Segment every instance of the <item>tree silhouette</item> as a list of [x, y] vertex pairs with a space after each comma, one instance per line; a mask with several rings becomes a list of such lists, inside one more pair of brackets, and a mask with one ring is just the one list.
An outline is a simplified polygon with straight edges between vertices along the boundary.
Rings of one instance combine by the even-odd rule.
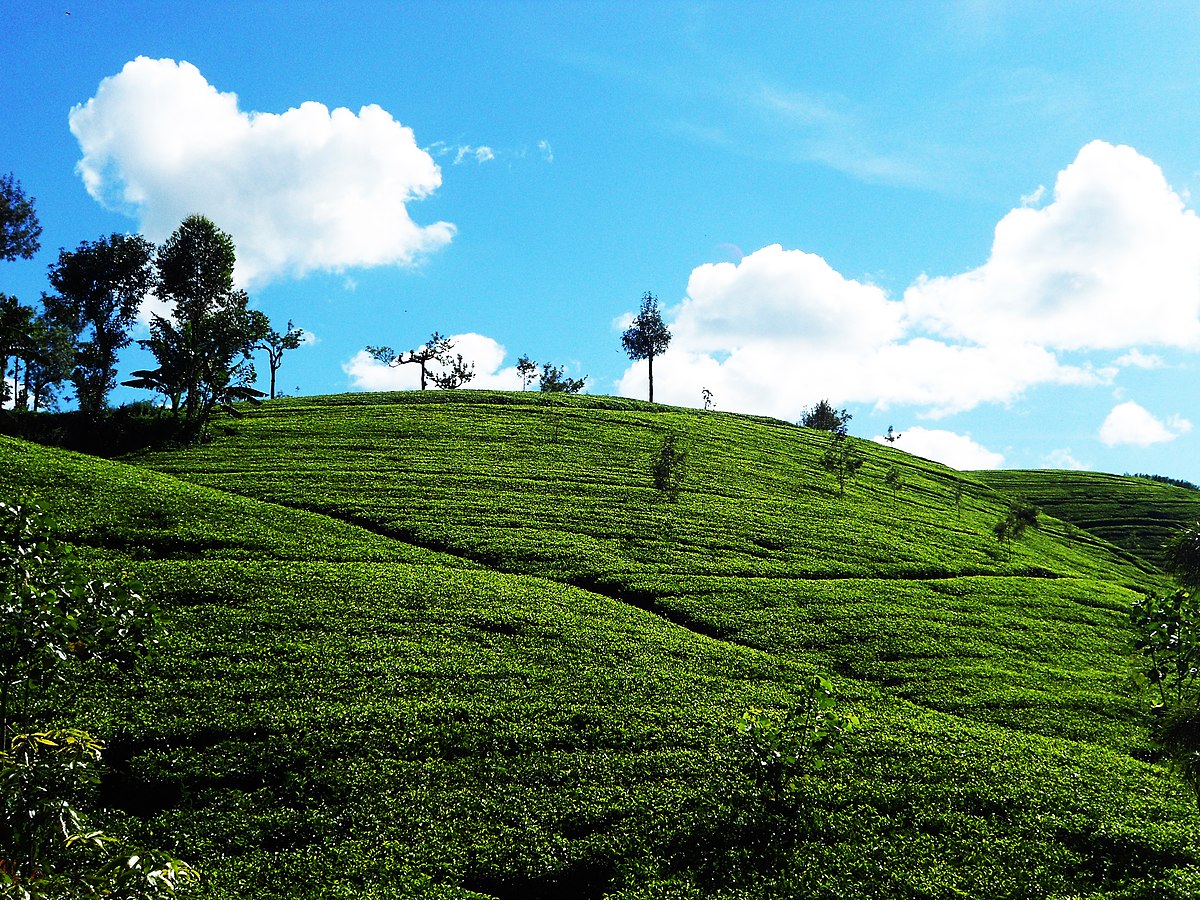
[[661, 317], [657, 298], [650, 292], [646, 292], [642, 298], [640, 312], [622, 336], [622, 343], [631, 360], [646, 359], [648, 363], [649, 401], [654, 402], [653, 363], [654, 357], [666, 351], [671, 339], [671, 334]]

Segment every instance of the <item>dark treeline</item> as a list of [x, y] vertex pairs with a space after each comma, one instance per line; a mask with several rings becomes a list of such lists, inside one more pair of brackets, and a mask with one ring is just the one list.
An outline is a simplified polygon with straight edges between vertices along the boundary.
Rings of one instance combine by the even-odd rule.
[[[138, 441], [154, 436], [191, 440], [203, 432], [214, 410], [269, 396], [253, 387], [256, 377], [252, 353], [266, 350], [271, 374], [271, 398], [284, 351], [298, 347], [304, 334], [290, 323], [283, 335], [273, 329], [265, 313], [250, 308], [248, 294], [234, 285], [235, 246], [231, 237], [202, 215], [188, 216], [160, 247], [138, 235], [115, 234], [80, 243], [76, 250], [61, 249], [47, 276], [50, 289], [36, 303], [24, 304], [16, 297], [0, 293], [0, 408], [4, 408], [2, 430], [96, 451], [138, 433]], [[40, 229], [33, 201], [11, 175], [0, 178], [0, 259], [31, 258], [40, 248]], [[153, 355], [156, 366], [132, 372], [122, 384], [161, 394], [160, 404], [134, 404], [119, 417], [109, 408], [109, 398], [118, 383], [118, 353], [133, 343], [132, 330], [148, 296], [166, 305], [169, 315], [150, 314], [149, 337], [137, 343]], [[55, 412], [72, 392], [79, 411], [32, 423], [24, 413]], [[136, 423], [150, 413], [154, 424]]]

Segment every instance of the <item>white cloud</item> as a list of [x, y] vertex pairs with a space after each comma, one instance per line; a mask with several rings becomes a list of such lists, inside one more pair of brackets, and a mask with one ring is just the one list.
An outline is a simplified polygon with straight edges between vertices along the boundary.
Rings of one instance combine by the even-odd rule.
[[[1161, 365], [1161, 358], [1145, 350], [1156, 345], [1200, 348], [1200, 222], [1167, 184], [1158, 166], [1129, 148], [1093, 142], [1058, 176], [1051, 200], [1042, 208], [1015, 208], [999, 223], [989, 261], [975, 270], [954, 277], [919, 278], [896, 300], [875, 284], [842, 276], [818, 255], [771, 245], [732, 263], [704, 264], [692, 270], [683, 302], [664, 311], [675, 339], [666, 354], [655, 361], [655, 397], [674, 404], [698, 405], [701, 385], [711, 387], [728, 407], [796, 419], [804, 407], [825, 396], [836, 404], [908, 405], [932, 419], [968, 411], [982, 404], [1009, 404], [1040, 385], [1111, 386], [1121, 367]], [[621, 394], [646, 396], [646, 362], [631, 364], [616, 385]], [[1115, 364], [1087, 358], [1088, 351], [1126, 349]], [[613, 324], [620, 329], [630, 320], [628, 313]], [[1041, 201], [1037, 190], [1024, 201]]]
[[[896, 448], [918, 456], [937, 461], [960, 470], [997, 469], [1004, 464], [1004, 455], [991, 451], [974, 441], [971, 437], [944, 430], [927, 429], [917, 425], [903, 430], [901, 439], [894, 444]], [[873, 439], [879, 443], [886, 443], [882, 436], [877, 436]]]
[[238, 283], [253, 286], [281, 276], [302, 276], [311, 271], [387, 265], [411, 265], [450, 242], [456, 227], [444, 221], [421, 227], [410, 219], [407, 204], [431, 195], [441, 184], [441, 171], [430, 155], [416, 144], [413, 133], [376, 104], [363, 107], [358, 113], [309, 101], [281, 114], [241, 111], [236, 94], [218, 92], [191, 63], [138, 57], [101, 83], [94, 97], [70, 111], [69, 124], [84, 154], [76, 167], [90, 195], [102, 204], [136, 217], [145, 236], [160, 242], [189, 214], [201, 212], [234, 237], [238, 253]]
[[[449, 336], [453, 344], [452, 355], [462, 354], [465, 362], [474, 364], [476, 374], [466, 387], [478, 389], [521, 390], [522, 384], [515, 367], [502, 368], [507, 349], [492, 338], [473, 332]], [[365, 350], [361, 350], [341, 366], [350, 379], [352, 388], [368, 391], [414, 390], [420, 388], [420, 366], [413, 364], [391, 367], [375, 359]], [[432, 367], [432, 371], [441, 371], [441, 367]]]
[[1200, 348], [1200, 220], [1168, 185], [1159, 166], [1131, 148], [1096, 141], [1086, 145], [1056, 180], [1052, 202], [1041, 208], [1015, 208], [997, 224], [990, 259], [981, 267], [960, 275], [919, 279], [904, 295], [906, 314], [920, 327], [948, 338], [984, 343], [1019, 340], [1064, 350], [1114, 349], [1141, 344]]
[[1020, 202], [1023, 207], [1030, 207], [1039, 205], [1045, 196], [1046, 190], [1044, 185], [1038, 185], [1038, 187], [1028, 194], [1020, 196]]
[[1115, 360], [1114, 366], [1148, 369], [1155, 369], [1164, 367], [1165, 363], [1162, 357], [1156, 354], [1145, 354], [1135, 347]]
[[538, 141], [537, 147], [541, 152], [544, 161], [549, 162], [554, 162], [554, 153], [549, 141], [543, 139]]
[[[726, 408], [743, 409], [795, 420], [803, 408], [825, 396], [837, 404], [868, 403], [882, 409], [897, 404], [916, 404], [932, 417], [968, 410], [984, 402], [1010, 402], [1031, 386], [1043, 383], [1089, 385], [1107, 382], [1110, 374], [1083, 366], [1062, 365], [1046, 348], [1017, 342], [980, 346], [945, 342], [906, 333], [904, 303], [889, 299], [881, 288], [843, 277], [818, 256], [773, 245], [744, 257], [740, 263], [705, 264], [693, 270], [684, 302], [673, 312], [671, 348], [655, 363], [656, 399], [683, 405], [696, 405], [702, 383], [726, 399]], [[621, 393], [640, 397], [646, 393], [646, 362], [632, 364], [617, 385]], [[627, 314], [613, 322], [617, 328], [631, 320]]]
[[1192, 423], [1175, 414], [1163, 422], [1134, 401], [1127, 401], [1114, 406], [1101, 426], [1098, 436], [1106, 446], [1133, 445], [1144, 447], [1171, 441], [1192, 430]]
[[1086, 471], [1092, 468], [1089, 464], [1081, 462], [1075, 458], [1070, 448], [1059, 448], [1046, 455], [1044, 459], [1044, 465], [1049, 468], [1079, 471]]

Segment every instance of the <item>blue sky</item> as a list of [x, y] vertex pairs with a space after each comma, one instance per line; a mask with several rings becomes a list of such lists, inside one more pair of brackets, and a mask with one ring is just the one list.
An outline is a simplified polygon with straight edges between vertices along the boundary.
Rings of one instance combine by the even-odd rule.
[[[676, 338], [655, 367], [657, 400], [699, 407], [706, 386], [720, 409], [794, 418], [822, 397], [853, 412], [852, 433], [869, 439], [893, 426], [904, 435], [896, 446], [964, 468], [1054, 466], [1158, 473], [1200, 481], [1197, 363], [1200, 350], [1200, 226], [1191, 199], [1200, 193], [1200, 10], [1192, 3], [258, 3], [123, 3], [6, 1], [0, 84], [0, 172], [12, 172], [35, 199], [45, 233], [35, 260], [0, 264], [0, 290], [34, 302], [59, 251], [112, 232], [140, 231], [158, 242], [188, 213], [203, 212], [236, 239], [241, 283], [279, 328], [291, 319], [315, 339], [284, 358], [280, 387], [303, 395], [417, 385], [412, 367], [382, 371], [361, 354], [367, 344], [416, 347], [434, 330], [453, 335], [479, 372], [474, 386], [518, 386], [512, 367], [522, 353], [588, 378], [588, 392], [645, 396], [645, 370], [621, 353], [620, 327], [646, 290], [658, 295]], [[131, 351], [123, 370], [145, 364]]]

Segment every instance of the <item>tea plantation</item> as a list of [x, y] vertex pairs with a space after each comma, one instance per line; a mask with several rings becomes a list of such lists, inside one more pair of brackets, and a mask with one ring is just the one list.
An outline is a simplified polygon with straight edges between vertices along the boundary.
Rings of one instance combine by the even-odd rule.
[[1142, 476], [1122, 476], [1090, 472], [1005, 470], [975, 473], [980, 480], [1000, 491], [1018, 494], [1036, 503], [1049, 513], [1114, 543], [1146, 559], [1158, 561], [1164, 543], [1182, 528], [1200, 521], [1200, 491], [1175, 484], [1162, 483]]
[[[137, 580], [162, 608], [171, 636], [142, 672], [111, 673], [80, 687], [54, 714], [106, 738], [109, 769], [98, 799], [137, 838], [173, 850], [203, 871], [198, 897], [661, 898], [1151, 898], [1200, 896], [1197, 804], [1148, 746], [1142, 700], [1131, 687], [1130, 602], [1167, 584], [1152, 562], [1046, 515], [1019, 539], [1001, 546], [992, 530], [1011, 502], [992, 485], [895, 450], [855, 441], [866, 465], [844, 490], [818, 464], [830, 435], [770, 420], [602, 398], [461, 391], [284, 399], [217, 423], [209, 443], [109, 462], [0, 438], [0, 495], [38, 499], [97, 571]], [[802, 699], [814, 672], [830, 673], [840, 708], [859, 717], [840, 754], [829, 753], [797, 778], [798, 811], [785, 822], [766, 815], [737, 723], [748, 709], [786, 710]], [[651, 469], [669, 432], [687, 451], [682, 490], [673, 502], [655, 487]]]

